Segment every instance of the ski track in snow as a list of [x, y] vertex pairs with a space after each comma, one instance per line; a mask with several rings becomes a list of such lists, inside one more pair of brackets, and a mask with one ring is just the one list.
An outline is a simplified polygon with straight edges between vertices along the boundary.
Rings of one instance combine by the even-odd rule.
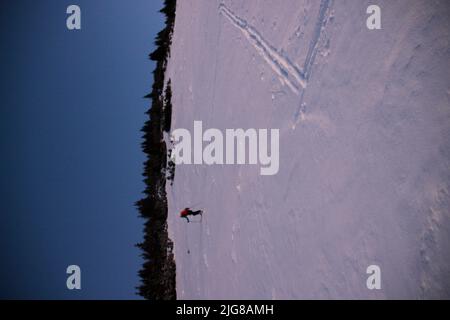
[[299, 106], [294, 115], [294, 127], [301, 120], [304, 88], [306, 89], [308, 81], [311, 76], [312, 70], [318, 50], [320, 40], [322, 36], [328, 16], [327, 15], [331, 0], [322, 0], [313, 36], [311, 40], [306, 58], [302, 70], [292, 62], [288, 57], [284, 55], [276, 48], [269, 43], [260, 33], [257, 29], [252, 26], [244, 19], [238, 16], [223, 3], [219, 4], [219, 12], [225, 16], [231, 23], [243, 33], [246, 38], [264, 59], [272, 69], [279, 77], [281, 82], [286, 85], [296, 94], [300, 96]]
[[303, 68], [306, 82], [310, 79], [312, 69], [318, 49], [318, 44], [321, 37], [323, 33], [325, 26], [325, 22], [327, 19], [327, 15], [328, 9], [330, 5], [330, 0], [322, 0], [321, 2], [319, 14], [316, 25], [313, 37], [310, 44], [307, 56], [305, 60], [304, 66]]
[[273, 71], [277, 73], [282, 83], [287, 84], [292, 91], [298, 95], [300, 88], [306, 88], [306, 82], [303, 73], [289, 59], [278, 52], [278, 50], [268, 43], [255, 28], [247, 23], [247, 21], [239, 17], [235, 14], [223, 4], [219, 4], [219, 11], [232, 22], [233, 25], [239, 29], [258, 52], [266, 61], [273, 70]]

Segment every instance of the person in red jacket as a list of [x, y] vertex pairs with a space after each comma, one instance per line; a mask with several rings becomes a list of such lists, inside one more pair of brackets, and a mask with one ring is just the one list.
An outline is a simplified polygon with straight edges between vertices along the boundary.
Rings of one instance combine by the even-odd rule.
[[203, 215], [202, 214], [202, 210], [200, 210], [194, 211], [189, 208], [184, 208], [180, 213], [180, 217], [185, 218], [189, 224], [190, 221], [188, 217], [189, 216]]

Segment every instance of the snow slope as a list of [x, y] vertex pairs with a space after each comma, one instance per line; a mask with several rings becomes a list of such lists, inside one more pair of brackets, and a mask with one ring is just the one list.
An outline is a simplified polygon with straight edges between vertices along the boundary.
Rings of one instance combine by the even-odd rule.
[[[335, 0], [231, 1], [192, 0], [178, 1], [171, 56], [167, 71], [173, 86], [173, 111], [172, 128], [186, 128], [192, 131], [194, 120], [202, 120], [204, 128], [280, 128], [280, 170], [276, 176], [261, 176], [256, 165], [177, 165], [173, 187], [168, 184], [169, 216], [169, 233], [175, 244], [178, 297], [182, 299], [247, 298], [282, 299], [311, 298], [450, 298], [450, 3], [446, 1], [406, 0], [390, 1]], [[366, 7], [377, 3], [382, 9], [382, 30], [367, 30], [366, 25]], [[188, 224], [177, 215], [184, 206], [205, 209], [204, 222]], [[366, 268], [373, 264], [380, 265], [382, 290], [368, 290]]]

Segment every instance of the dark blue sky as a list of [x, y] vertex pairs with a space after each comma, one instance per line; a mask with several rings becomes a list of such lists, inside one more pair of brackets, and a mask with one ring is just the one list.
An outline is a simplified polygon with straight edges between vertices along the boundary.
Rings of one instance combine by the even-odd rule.
[[[133, 204], [140, 198], [144, 187], [141, 175], [144, 156], [140, 148], [142, 127], [149, 102], [141, 98], [150, 91], [154, 64], [146, 58], [154, 48], [153, 41], [156, 34], [163, 26], [163, 17], [158, 11], [162, 5], [162, 1], [147, 0], [23, 1], [16, 0], [0, 2], [0, 85], [1, 101], [0, 136], [1, 156], [0, 167], [1, 179], [0, 190], [1, 204], [0, 227], [1, 246], [0, 265], [0, 298], [45, 298], [56, 299], [85, 298], [140, 298], [134, 294], [139, 280], [137, 274], [142, 261], [134, 244], [142, 239], [142, 223]], [[70, 291], [66, 289], [66, 267], [71, 264], [80, 265], [82, 272], [82, 291]], [[71, 4], [80, 5], [82, 13], [82, 31], [69, 31], [66, 27], [66, 7]]]

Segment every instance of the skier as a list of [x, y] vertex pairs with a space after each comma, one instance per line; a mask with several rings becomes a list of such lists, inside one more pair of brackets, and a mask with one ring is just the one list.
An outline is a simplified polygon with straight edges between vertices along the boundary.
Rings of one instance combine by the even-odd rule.
[[188, 217], [189, 216], [191, 216], [202, 215], [203, 211], [201, 210], [194, 211], [189, 208], [184, 208], [180, 213], [180, 217], [185, 218], [189, 224], [190, 221]]

